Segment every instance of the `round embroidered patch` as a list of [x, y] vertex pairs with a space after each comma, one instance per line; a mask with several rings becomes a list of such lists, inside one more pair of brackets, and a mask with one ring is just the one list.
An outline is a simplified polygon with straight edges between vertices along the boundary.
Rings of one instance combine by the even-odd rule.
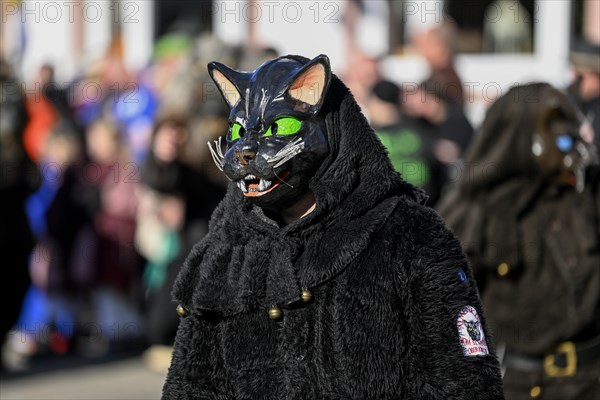
[[459, 312], [457, 320], [457, 325], [460, 343], [466, 356], [487, 355], [489, 351], [486, 339], [482, 328], [480, 319], [476, 310], [471, 306], [465, 306]]

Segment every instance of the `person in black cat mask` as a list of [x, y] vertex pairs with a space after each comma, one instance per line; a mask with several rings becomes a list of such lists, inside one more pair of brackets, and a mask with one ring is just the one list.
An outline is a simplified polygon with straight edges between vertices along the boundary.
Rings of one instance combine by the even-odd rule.
[[500, 369], [491, 344], [472, 272], [457, 240], [434, 211], [424, 205], [426, 198], [422, 191], [405, 182], [393, 168], [386, 153], [347, 87], [330, 70], [328, 57], [321, 55], [312, 60], [297, 56], [287, 56], [268, 61], [252, 73], [237, 72], [214, 62], [208, 68], [231, 110], [226, 150], [213, 143], [214, 160], [232, 181], [227, 194], [211, 218], [208, 236], [195, 246], [184, 265], [173, 290], [181, 319], [171, 364], [163, 391], [163, 399], [479, 399], [503, 399]]

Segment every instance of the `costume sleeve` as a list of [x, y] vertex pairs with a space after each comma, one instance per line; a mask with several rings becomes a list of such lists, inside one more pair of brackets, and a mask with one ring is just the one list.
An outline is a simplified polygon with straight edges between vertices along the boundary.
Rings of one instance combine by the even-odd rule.
[[488, 333], [475, 281], [459, 242], [445, 226], [439, 217], [431, 211], [416, 236], [407, 290], [408, 294], [406, 319], [409, 331], [408, 336], [411, 367], [410, 376], [411, 398], [426, 399], [494, 400], [503, 399], [501, 372]]
[[208, 321], [197, 315], [189, 314], [181, 319], [177, 335], [175, 341], [173, 354], [171, 363], [163, 389], [162, 400], [210, 399], [224, 399], [236, 397], [228, 390], [229, 385], [227, 381], [221, 353], [221, 347], [218, 333], [220, 329], [218, 322]]

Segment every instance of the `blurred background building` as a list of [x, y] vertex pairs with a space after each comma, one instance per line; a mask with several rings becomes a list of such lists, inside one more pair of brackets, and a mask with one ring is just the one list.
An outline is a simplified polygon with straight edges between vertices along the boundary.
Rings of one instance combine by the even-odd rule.
[[261, 46], [275, 49], [280, 54], [303, 54], [309, 56], [323, 52], [330, 57], [335, 71], [342, 75], [352, 64], [356, 52], [382, 61], [382, 73], [399, 82], [419, 82], [427, 76], [427, 65], [414, 49], [411, 38], [434, 26], [452, 21], [455, 31], [451, 44], [457, 53], [455, 61], [458, 74], [471, 90], [468, 114], [476, 123], [484, 116], [478, 102], [498, 97], [497, 92], [517, 82], [539, 79], [561, 86], [568, 84], [569, 52], [573, 37], [584, 36], [595, 42], [599, 41], [600, 10], [596, 0], [517, 1], [505, 0], [434, 0], [422, 1], [400, 0], [337, 0], [313, 2], [295, 1], [221, 0], [206, 1], [168, 0], [146, 1], [120, 0], [35, 1], [31, 0], [19, 1], [4, 0], [2, 10], [2, 54], [10, 60], [19, 61], [20, 71], [26, 81], [32, 77], [41, 63], [61, 64], [56, 77], [62, 82], [72, 80], [84, 69], [98, 60], [117, 38], [122, 43], [125, 65], [132, 70], [142, 68], [151, 61], [156, 40], [167, 33], [180, 32], [192, 35], [209, 32], [228, 45]]

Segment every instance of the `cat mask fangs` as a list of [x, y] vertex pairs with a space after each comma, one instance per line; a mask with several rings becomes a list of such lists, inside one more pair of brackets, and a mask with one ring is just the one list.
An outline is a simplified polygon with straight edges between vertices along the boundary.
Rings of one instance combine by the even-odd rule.
[[262, 208], [279, 211], [292, 206], [308, 191], [308, 183], [329, 151], [324, 118], [320, 113], [331, 79], [331, 71], [328, 57], [322, 54], [310, 61], [302, 57], [286, 56], [266, 62], [252, 72], [239, 72], [215, 61], [208, 64], [208, 71], [230, 109], [229, 128], [226, 134], [227, 149], [222, 153], [221, 140], [215, 141], [214, 148], [209, 144], [214, 161], [230, 180], [234, 181], [243, 195]]

